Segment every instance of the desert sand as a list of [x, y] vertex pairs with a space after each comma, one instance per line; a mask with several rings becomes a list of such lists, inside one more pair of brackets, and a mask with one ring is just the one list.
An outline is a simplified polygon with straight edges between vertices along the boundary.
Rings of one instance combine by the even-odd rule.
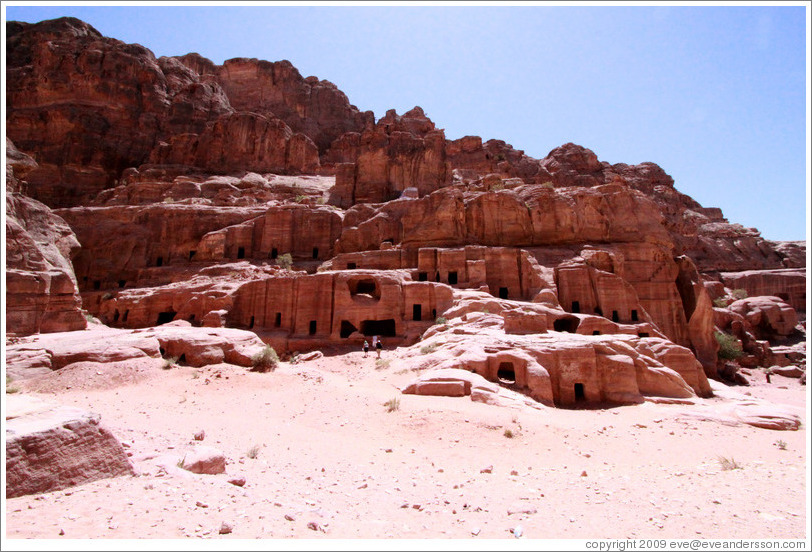
[[[325, 351], [325, 357], [298, 363], [282, 362], [274, 372], [256, 373], [230, 364], [163, 369], [161, 360], [151, 359], [114, 364], [77, 364], [45, 376], [20, 382], [21, 391], [45, 400], [92, 409], [126, 446], [138, 475], [103, 480], [55, 492], [6, 500], [6, 538], [11, 539], [509, 539], [516, 540], [623, 538], [803, 538], [808, 535], [806, 389], [795, 380], [774, 375], [770, 384], [756, 371], [750, 387], [732, 387], [730, 391], [797, 409], [804, 423], [798, 431], [777, 431], [720, 421], [711, 416], [726, 404], [727, 398], [696, 399], [693, 404], [646, 404], [593, 409], [509, 408], [473, 402], [468, 398], [403, 395], [398, 391], [416, 376], [398, 366], [404, 349], [383, 352], [384, 364], [358, 351]], [[216, 447], [227, 456], [226, 475], [196, 475], [176, 467], [179, 460], [195, 443]], [[242, 488], [227, 481], [236, 475], [246, 478]], [[724, 469], [722, 456], [738, 464], [736, 469]], [[205, 431], [204, 441], [194, 441], [194, 433]], [[384, 404], [397, 397], [397, 410]], [[224, 522], [232, 531], [221, 534]]]

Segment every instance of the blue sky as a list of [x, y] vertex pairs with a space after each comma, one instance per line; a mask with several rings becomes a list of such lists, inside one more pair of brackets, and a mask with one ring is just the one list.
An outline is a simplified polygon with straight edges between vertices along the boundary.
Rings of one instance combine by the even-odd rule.
[[418, 104], [450, 140], [469, 135], [501, 139], [539, 159], [561, 144], [573, 142], [592, 149], [603, 162], [632, 164], [654, 161], [674, 178], [676, 188], [708, 207], [721, 207], [728, 221], [759, 229], [766, 239], [803, 240], [807, 238], [808, 181], [807, 46], [808, 5], [639, 5], [403, 6], [383, 5], [227, 6], [163, 5], [27, 6], [5, 3], [6, 19], [32, 22], [68, 15], [87, 21], [106, 36], [144, 45], [158, 56], [196, 52], [219, 64], [232, 57], [252, 57], [273, 61], [289, 59], [305, 77], [311, 75], [334, 82], [360, 110], [373, 110], [377, 119], [393, 107], [400, 114]]

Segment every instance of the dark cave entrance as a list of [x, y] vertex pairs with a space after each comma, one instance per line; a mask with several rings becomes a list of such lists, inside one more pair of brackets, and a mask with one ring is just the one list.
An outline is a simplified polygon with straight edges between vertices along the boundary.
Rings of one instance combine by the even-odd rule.
[[502, 383], [510, 385], [515, 384], [516, 379], [514, 366], [512, 362], [502, 362], [499, 366], [497, 372], [497, 378], [501, 384]]
[[396, 336], [396, 325], [394, 319], [387, 319], [383, 320], [366, 320], [362, 321], [360, 331], [366, 336], [372, 336], [376, 335], [386, 337], [392, 337]]
[[160, 325], [168, 323], [173, 321], [177, 313], [177, 312], [169, 310], [171, 311], [166, 311], [158, 313], [156, 325]]
[[346, 320], [342, 320], [340, 327], [340, 338], [347, 338], [353, 333], [358, 331], [356, 327], [353, 324]]

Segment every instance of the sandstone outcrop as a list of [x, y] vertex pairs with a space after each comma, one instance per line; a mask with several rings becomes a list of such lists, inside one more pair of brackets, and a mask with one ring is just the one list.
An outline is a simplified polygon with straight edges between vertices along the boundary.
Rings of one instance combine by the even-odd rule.
[[372, 127], [360, 132], [346, 134], [334, 142], [328, 154], [328, 159], [338, 164], [336, 171], [336, 185], [331, 198], [331, 203], [346, 208], [358, 203], [379, 203], [398, 198], [407, 188], [416, 187], [419, 195], [425, 195], [443, 186], [447, 179], [444, 132], [438, 129], [418, 106], [400, 116], [392, 109]]
[[26, 185], [22, 179], [36, 169], [36, 165], [30, 157], [21, 154], [7, 138], [7, 163], [5, 273], [6, 324], [9, 332], [23, 335], [40, 332], [66, 331], [83, 329], [86, 325], [73, 267], [71, 262], [79, 252], [80, 245], [74, 233], [65, 221], [43, 204], [18, 191]]
[[58, 490], [106, 478], [133, 475], [134, 471], [121, 444], [113, 434], [101, 424], [98, 415], [75, 408], [48, 403], [25, 395], [6, 395], [6, 474], [5, 481], [7, 498]]
[[283, 121], [295, 132], [304, 134], [316, 144], [319, 154], [323, 154], [338, 137], [348, 132], [360, 132], [375, 122], [372, 112], [360, 112], [333, 83], [313, 77], [303, 78], [297, 69], [287, 60], [272, 62], [254, 59], [236, 58], [225, 61], [222, 66], [216, 66], [206, 59], [194, 54], [176, 58], [203, 76], [212, 75], [223, 89], [233, 107], [241, 111], [251, 111], [263, 114], [271, 113]]
[[166, 78], [153, 54], [144, 47], [104, 37], [90, 25], [73, 18], [63, 18], [34, 24], [7, 22], [7, 134], [21, 150], [33, 156], [40, 166], [28, 175], [31, 195], [51, 207], [74, 205], [112, 184], [124, 168], [143, 164], [161, 132], [161, 121], [167, 114], [171, 101]]
[[725, 286], [731, 289], [742, 289], [746, 291], [747, 295], [752, 297], [761, 296], [775, 296], [787, 303], [799, 313], [806, 313], [806, 298], [807, 290], [805, 269], [790, 268], [786, 269], [762, 270], [750, 270], [739, 272], [723, 272], [718, 275]]
[[188, 165], [211, 173], [225, 174], [246, 170], [256, 172], [271, 172], [283, 174], [313, 174], [319, 167], [318, 153], [315, 144], [306, 136], [300, 133], [295, 134], [284, 122], [272, 115], [266, 116], [248, 112], [226, 113], [207, 125], [200, 134], [187, 133], [174, 135], [166, 142], [160, 142], [150, 154], [149, 163], [157, 165]]
[[779, 298], [767, 296], [768, 297], [750, 297], [736, 301], [726, 308], [743, 317], [757, 333], [757, 337], [763, 339], [775, 336], [786, 336], [795, 331], [798, 321], [797, 315], [794, 309]]
[[[462, 359], [434, 365], [476, 373], [498, 388], [500, 364], [513, 365], [513, 389], [547, 405], [638, 402], [654, 395], [677, 399], [710, 394], [707, 378], [719, 378], [715, 330], [729, 332], [743, 342], [748, 365], [792, 363], [801, 357], [788, 308], [801, 312], [799, 333], [805, 331], [805, 244], [765, 241], [756, 230], [729, 223], [718, 208], [704, 207], [675, 188], [673, 179], [656, 163], [610, 164], [579, 144], [566, 143], [537, 160], [503, 141], [469, 136], [451, 141], [418, 106], [400, 116], [392, 109], [379, 119], [357, 109], [332, 82], [302, 76], [289, 62], [236, 58], [219, 65], [197, 54], [157, 58], [145, 48], [104, 37], [82, 21], [66, 18], [34, 24], [8, 22], [8, 129], [7, 202], [8, 331], [23, 335], [85, 327], [84, 309], [106, 325], [151, 340], [139, 353], [151, 358], [182, 356], [192, 366], [225, 361], [245, 366], [250, 352], [267, 342], [283, 353], [333, 345], [356, 347], [367, 336], [380, 335], [388, 347], [428, 342], [452, 328], [450, 349]], [[35, 371], [57, 368], [72, 358], [70, 351], [15, 348], [15, 360]], [[714, 308], [712, 300], [732, 294], [734, 289], [780, 298], [788, 307], [759, 303], [758, 311]], [[75, 341], [91, 353], [72, 362], [94, 362], [95, 348], [80, 338]], [[489, 336], [496, 353], [479, 350], [479, 330]]]
[[[93, 362], [98, 363], [115, 362], [133, 359], [160, 358], [158, 339], [148, 335], [93, 324], [83, 331], [73, 331], [42, 334], [22, 339], [6, 347], [6, 360], [9, 366], [8, 373], [16, 377], [24, 378], [41, 374], [44, 369], [57, 370], [78, 362]], [[36, 369], [33, 373], [30, 368]]]
[[450, 319], [446, 325], [432, 327], [422, 338], [426, 353], [407, 359], [407, 367], [416, 370], [461, 369], [477, 373], [489, 381], [499, 383], [545, 404], [560, 406], [576, 406], [581, 403], [629, 403], [642, 402], [646, 396], [682, 398], [711, 395], [711, 390], [702, 367], [690, 351], [665, 339], [617, 334], [603, 335], [583, 335], [555, 326], [540, 334], [522, 335], [504, 333], [503, 317], [488, 313], [474, 312]]

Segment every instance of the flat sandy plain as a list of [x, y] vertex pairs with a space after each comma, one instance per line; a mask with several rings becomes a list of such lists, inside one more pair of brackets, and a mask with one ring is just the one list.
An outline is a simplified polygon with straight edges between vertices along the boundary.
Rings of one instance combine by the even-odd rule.
[[[50, 539], [53, 547], [71, 539], [278, 539], [261, 545], [265, 548], [302, 547], [286, 539], [465, 539], [470, 542], [445, 541], [448, 546], [496, 548], [549, 539], [733, 538], [808, 538], [806, 388], [793, 379], [774, 376], [770, 385], [757, 370], [750, 386], [730, 390], [798, 409], [804, 423], [798, 431], [777, 431], [727, 423], [713, 418], [729, 399], [699, 399], [696, 404], [656, 404], [572, 410], [497, 407], [460, 398], [402, 395], [398, 390], [416, 376], [398, 366], [403, 349], [384, 352], [386, 368], [357, 351], [334, 353], [309, 362], [283, 363], [272, 373], [254, 373], [230, 364], [162, 369], [160, 360], [107, 364], [79, 364], [20, 384], [21, 391], [45, 400], [96, 411], [127, 448], [138, 475], [97, 481], [61, 491], [6, 500], [6, 539]], [[196, 443], [220, 448], [228, 459], [226, 475], [196, 475], [177, 468], [177, 461]], [[339, 540], [313, 543], [313, 547], [339, 547]], [[246, 478], [243, 488], [227, 482], [234, 475]], [[737, 469], [723, 469], [722, 457], [736, 462]], [[399, 398], [398, 409], [390, 411], [384, 403]], [[504, 543], [476, 543], [485, 539], [510, 539]], [[206, 432], [202, 443], [192, 438], [200, 429]], [[406, 541], [407, 550], [425, 545]], [[349, 543], [350, 548], [368, 547], [362, 542]], [[224, 522], [232, 532], [220, 534]], [[118, 547], [112, 540], [101, 546]]]

